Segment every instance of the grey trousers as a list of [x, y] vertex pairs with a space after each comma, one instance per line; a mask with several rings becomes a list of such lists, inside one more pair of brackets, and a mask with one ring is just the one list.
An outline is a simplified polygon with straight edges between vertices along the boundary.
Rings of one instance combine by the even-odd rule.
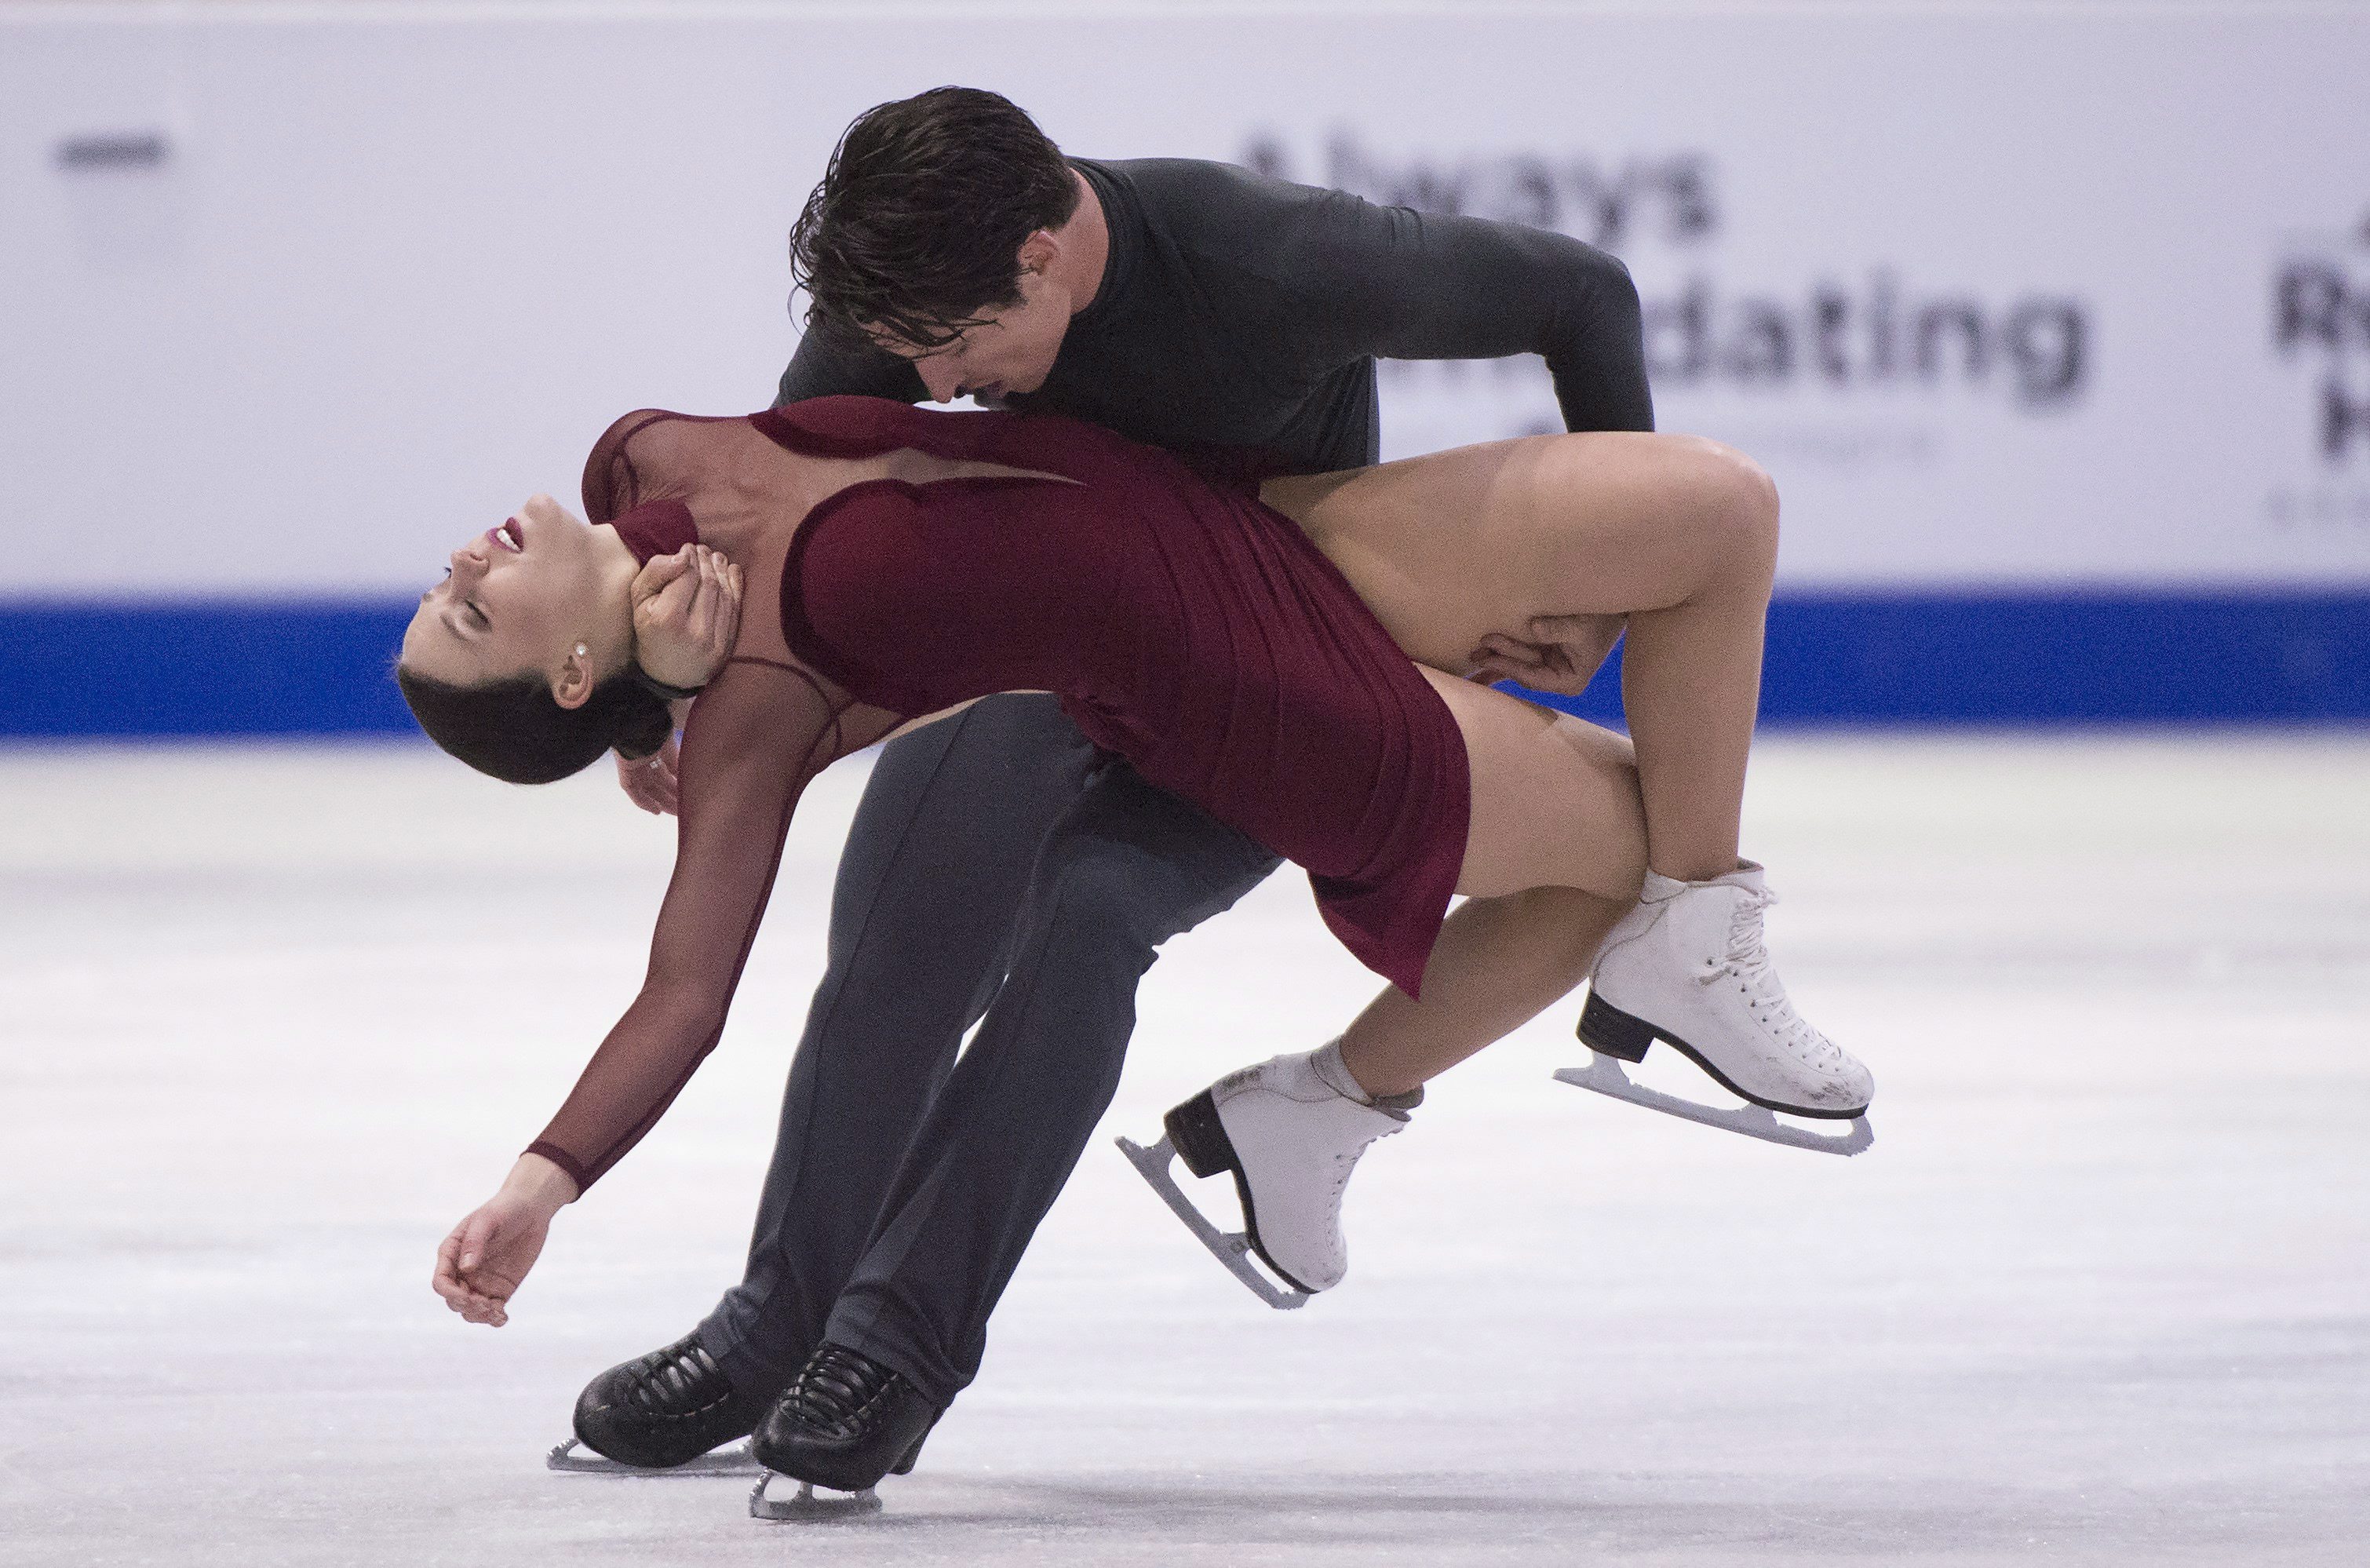
[[841, 859], [831, 911], [827, 968], [793, 1062], [744, 1276], [697, 1330], [701, 1342], [743, 1393], [770, 1400], [825, 1338], [900, 1371], [941, 1409], [977, 1374], [995, 1303], [1114, 1093], [1134, 1016], [1134, 990], [1161, 941], [1230, 906], [1278, 864], [1271, 852], [1091, 746], [1048, 696], [996, 697], [890, 744], [879, 757]]

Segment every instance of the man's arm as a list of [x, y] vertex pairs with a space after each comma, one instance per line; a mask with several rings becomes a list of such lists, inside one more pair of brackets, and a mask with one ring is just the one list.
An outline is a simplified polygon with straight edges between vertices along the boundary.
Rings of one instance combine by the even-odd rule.
[[928, 400], [928, 392], [913, 363], [880, 348], [842, 343], [823, 332], [811, 330], [801, 339], [779, 383], [774, 405], [777, 407], [812, 398], [839, 395], [863, 395], [915, 403]]
[[1276, 280], [1298, 301], [1308, 349], [1337, 363], [1365, 355], [1409, 359], [1490, 358], [1530, 352], [1545, 357], [1568, 430], [1652, 430], [1653, 415], [1644, 363], [1639, 301], [1626, 268], [1616, 257], [1570, 236], [1513, 224], [1379, 206], [1345, 192], [1327, 191], [1309, 196], [1298, 220], [1283, 227]]
[[[1394, 358], [1486, 358], [1534, 352], [1545, 358], [1568, 430], [1652, 431], [1653, 412], [1643, 357], [1641, 310], [1635, 287], [1618, 259], [1571, 237], [1518, 225], [1378, 206], [1343, 191], [1304, 194], [1299, 222], [1282, 227], [1290, 239], [1279, 273], [1310, 326], [1304, 342], [1335, 363], [1365, 355]], [[1490, 683], [1510, 680], [1536, 690], [1575, 695], [1586, 687], [1624, 628], [1620, 617], [1548, 617], [1492, 634], [1474, 653], [1473, 678]]]

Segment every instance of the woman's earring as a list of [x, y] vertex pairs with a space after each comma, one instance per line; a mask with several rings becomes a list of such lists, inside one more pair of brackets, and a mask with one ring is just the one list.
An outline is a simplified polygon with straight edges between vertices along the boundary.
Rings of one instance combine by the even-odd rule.
[[587, 657], [589, 651], [586, 644], [581, 641], [574, 645], [574, 654], [580, 658]]

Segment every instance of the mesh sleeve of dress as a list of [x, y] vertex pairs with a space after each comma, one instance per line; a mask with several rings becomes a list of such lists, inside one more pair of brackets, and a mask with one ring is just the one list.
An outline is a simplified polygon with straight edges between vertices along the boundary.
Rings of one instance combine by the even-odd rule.
[[742, 657], [731, 660], [693, 705], [680, 755], [678, 846], [673, 871], [658, 918], [646, 977], [637, 997], [598, 1048], [561, 1108], [527, 1151], [551, 1159], [584, 1190], [613, 1166], [659, 1119], [721, 1035], [731, 1001], [770, 894], [791, 816], [806, 784], [828, 763], [884, 737], [902, 719], [855, 699], [797, 663]]

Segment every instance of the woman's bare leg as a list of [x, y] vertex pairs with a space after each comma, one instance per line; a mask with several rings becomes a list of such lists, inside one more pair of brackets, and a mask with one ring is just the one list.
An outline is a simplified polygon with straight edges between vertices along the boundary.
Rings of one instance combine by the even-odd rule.
[[[1168, 1115], [1168, 1145], [1196, 1175], [1235, 1174], [1250, 1243], [1286, 1282], [1314, 1292], [1340, 1283], [1348, 1264], [1339, 1210], [1347, 1177], [1367, 1147], [1407, 1124], [1412, 1090], [1521, 1025], [1602, 966], [1630, 957], [1658, 924], [1702, 936], [1707, 919], [1729, 915], [1712, 973], [1740, 980], [1742, 1018], [1708, 1018], [1697, 1061], [1840, 1053], [1793, 1018], [1757, 944], [1760, 886], [1735, 886], [1743, 781], [1757, 700], [1762, 630], [1776, 549], [1776, 496], [1765, 474], [1738, 454], [1689, 438], [1608, 434], [1513, 441], [1345, 474], [1272, 481], [1262, 492], [1323, 549], [1433, 685], [1457, 721], [1471, 771], [1471, 813], [1457, 890], [1470, 901], [1444, 922], [1424, 971], [1422, 1000], [1385, 991], [1336, 1043], [1228, 1075]], [[1601, 640], [1605, 618], [1624, 617], [1630, 640], [1623, 691], [1632, 743], [1460, 678], [1490, 663], [1490, 639]], [[1699, 989], [1704, 955], [1639, 966], [1649, 982]], [[1272, 1291], [1204, 1224], [1203, 1243], [1272, 1302]], [[1696, 900], [1687, 919], [1665, 918], [1680, 895]], [[1677, 1034], [1652, 1011], [1630, 1024]]]
[[1676, 551], [1662, 592], [1672, 602], [1630, 612], [1622, 673], [1623, 708], [1637, 751], [1647, 814], [1650, 869], [1680, 882], [1701, 882], [1723, 876], [1737, 869], [1743, 791], [1757, 708], [1766, 623], [1776, 559], [1778, 509], [1774, 487], [1756, 467], [1737, 476], [1733, 495], [1707, 519], [1686, 549]]
[[[1516, 1028], [1589, 976], [1605, 938], [1620, 926], [1620, 976], [1595, 967], [1598, 999], [1619, 979], [1614, 1008], [1630, 1008], [1669, 1037], [1688, 1039], [1691, 1055], [1763, 1104], [1820, 1115], [1852, 1114], [1866, 1105], [1873, 1086], [1864, 1068], [1814, 1030], [1800, 1025], [1754, 939], [1716, 997], [1703, 986], [1703, 963], [1721, 963], [1721, 951], [1662, 952], [1625, 923], [1643, 880], [1648, 825], [1628, 742], [1597, 727], [1428, 670], [1424, 672], [1457, 720], [1472, 769], [1472, 813], [1459, 890], [1472, 898], [1445, 926], [1426, 968], [1421, 1002], [1388, 989], [1368, 1007], [1341, 1039], [1340, 1062], [1369, 1098], [1404, 1094]], [[1716, 946], [1736, 940], [1735, 913], [1762, 897], [1757, 888], [1707, 886], [1684, 894], [1722, 898], [1710, 936]]]
[[1774, 488], [1757, 466], [1731, 449], [1692, 437], [1601, 432], [1495, 443], [1338, 475], [1271, 482], [1265, 497], [1297, 522], [1341, 570], [1409, 655], [1435, 668], [1467, 674], [1490, 634], [1540, 640], [1559, 617], [1628, 617], [1623, 702], [1638, 755], [1653, 870], [1680, 882], [1704, 882], [1735, 869], [1743, 787], [1758, 693], [1763, 626], [1774, 568], [1778, 511]]
[[1425, 671], [1459, 721], [1473, 775], [1472, 812], [1461, 891], [1474, 895], [1447, 920], [1427, 965], [1421, 1001], [1386, 987], [1341, 1037], [1342, 1062], [1371, 1097], [1404, 1094], [1508, 1033], [1573, 990], [1587, 977], [1600, 943], [1635, 901], [1645, 857], [1645, 822], [1628, 743], [1609, 732], [1478, 686]]
[[1383, 989], [1340, 1037], [1342, 1060], [1365, 1093], [1377, 1099], [1405, 1094], [1523, 1025], [1573, 990], [1586, 978], [1602, 941], [1629, 905], [1578, 889], [1550, 887], [1467, 902], [1445, 921], [1426, 969], [1421, 1001], [1392, 986]]
[[[1246, 1235], [1284, 1282], [1313, 1292], [1339, 1284], [1348, 1265], [1339, 1211], [1346, 1180], [1367, 1147], [1406, 1125], [1412, 1102], [1398, 1099], [1531, 1018], [1584, 979], [1601, 941], [1634, 902], [1644, 876], [1644, 821], [1628, 741], [1460, 678], [1423, 670], [1457, 722], [1470, 768], [1471, 807], [1457, 891], [1470, 899], [1444, 923], [1425, 970], [1421, 1002], [1388, 990], [1366, 1009], [1340, 1041], [1230, 1074], [1164, 1117], [1167, 1145], [1198, 1176], [1233, 1171], [1243, 1197]], [[1276, 1305], [1273, 1289], [1203, 1224], [1195, 1231], [1232, 1271]], [[1175, 1205], [1187, 1203], [1168, 1180], [1166, 1154], [1136, 1164]]]

